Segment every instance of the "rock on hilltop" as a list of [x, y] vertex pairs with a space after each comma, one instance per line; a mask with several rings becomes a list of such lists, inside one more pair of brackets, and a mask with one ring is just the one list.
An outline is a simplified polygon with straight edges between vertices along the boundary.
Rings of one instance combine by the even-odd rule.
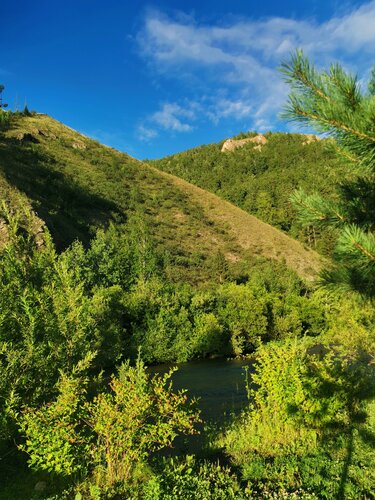
[[230, 152], [245, 145], [249, 143], [253, 143], [255, 149], [260, 151], [263, 145], [267, 143], [267, 138], [263, 134], [259, 134], [254, 137], [236, 140], [234, 139], [229, 139], [225, 141], [222, 147], [221, 152]]

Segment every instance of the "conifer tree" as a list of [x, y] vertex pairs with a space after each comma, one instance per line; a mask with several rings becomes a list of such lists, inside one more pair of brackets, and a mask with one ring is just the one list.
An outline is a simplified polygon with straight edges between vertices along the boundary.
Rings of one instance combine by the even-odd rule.
[[3, 102], [2, 96], [2, 92], [3, 92], [5, 88], [4, 85], [0, 84], [0, 109], [6, 108], [8, 105], [8, 104]]
[[336, 234], [336, 245], [334, 250], [332, 266], [322, 272], [320, 281], [322, 285], [359, 291], [363, 296], [375, 298], [375, 123], [375, 73], [374, 69], [367, 91], [362, 91], [356, 76], [346, 73], [339, 64], [333, 64], [328, 71], [317, 71], [302, 51], [298, 50], [292, 56], [290, 60], [282, 63], [281, 69], [285, 80], [292, 88], [282, 116], [288, 120], [312, 127], [318, 132], [335, 140], [331, 142], [347, 167], [347, 173], [338, 186], [336, 200], [329, 200], [316, 193], [307, 194], [301, 190], [296, 191], [291, 200], [298, 210], [300, 220], [305, 226], [330, 227]]

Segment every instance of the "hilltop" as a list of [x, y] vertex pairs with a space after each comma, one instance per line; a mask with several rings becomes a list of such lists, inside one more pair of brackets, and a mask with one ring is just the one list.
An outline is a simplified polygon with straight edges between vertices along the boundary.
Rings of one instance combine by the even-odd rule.
[[296, 219], [296, 214], [289, 200], [290, 196], [298, 186], [309, 192], [315, 191], [334, 197], [334, 187], [344, 170], [338, 160], [331, 140], [319, 140], [310, 134], [268, 133], [264, 134], [248, 133], [212, 144], [204, 145], [148, 163], [163, 171], [173, 174], [217, 195], [277, 228], [303, 243], [324, 254], [330, 254], [333, 236], [329, 233], [319, 234], [315, 231], [302, 230]]
[[[0, 183], [1, 195], [12, 207], [31, 206], [35, 214], [35, 232], [40, 234], [45, 223], [58, 247], [63, 250], [76, 239], [87, 243], [98, 228], [107, 226], [109, 222], [124, 224], [136, 216], [144, 222], [157, 252], [167, 263], [168, 276], [174, 281], [203, 282], [212, 274], [212, 262], [218, 254], [224, 256], [229, 266], [241, 268], [251, 265], [256, 257], [270, 258], [283, 261], [303, 278], [311, 278], [321, 266], [318, 255], [264, 222], [214, 195], [176, 177], [101, 144], [79, 133], [46, 115], [37, 114], [30, 116], [15, 116], [7, 129], [0, 133]], [[156, 161], [155, 166], [164, 166]]]

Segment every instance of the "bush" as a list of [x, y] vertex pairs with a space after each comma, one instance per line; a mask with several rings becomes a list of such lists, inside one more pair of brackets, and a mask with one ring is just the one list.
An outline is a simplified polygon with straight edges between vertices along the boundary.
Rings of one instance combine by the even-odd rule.
[[8, 223], [9, 243], [0, 250], [0, 367], [2, 374], [0, 382], [1, 414], [2, 427], [0, 437], [11, 437], [11, 414], [18, 411], [21, 404], [36, 405], [43, 401], [47, 401], [56, 394], [55, 385], [59, 377], [59, 370], [65, 370], [68, 374], [77, 363], [90, 353], [97, 352], [96, 368], [115, 364], [121, 354], [121, 326], [116, 312], [119, 300], [119, 289], [115, 287], [106, 289], [100, 288], [88, 291], [85, 282], [77, 277], [76, 269], [69, 265], [64, 255], [58, 256], [49, 235], [45, 231], [41, 245], [21, 226], [16, 216], [3, 212]]
[[253, 386], [249, 389], [250, 401], [249, 407], [222, 437], [220, 441], [236, 465], [242, 468], [243, 478], [250, 481], [255, 491], [261, 491], [265, 488], [271, 491], [285, 490], [291, 492], [301, 487], [308, 493], [315, 493], [321, 498], [371, 498], [371, 486], [375, 480], [375, 457], [373, 428], [375, 415], [374, 411], [375, 375], [370, 356], [363, 353], [362, 346], [351, 351], [345, 346], [334, 346], [320, 338], [321, 344], [317, 345], [314, 339], [291, 340], [262, 347], [257, 353], [257, 367], [252, 379]]
[[30, 455], [30, 466], [37, 470], [46, 470], [55, 474], [70, 477], [76, 484], [76, 490], [88, 494], [94, 485], [97, 491], [109, 498], [114, 495], [123, 493], [130, 488], [141, 468], [146, 466], [147, 460], [151, 453], [171, 445], [178, 433], [192, 434], [196, 432], [194, 426], [199, 420], [199, 413], [194, 407], [194, 402], [188, 403], [185, 391], [173, 392], [169, 383], [173, 370], [161, 377], [156, 376], [149, 378], [142, 362], [139, 358], [134, 368], [127, 363], [121, 366], [118, 377], [112, 376], [109, 392], [100, 392], [92, 400], [87, 397], [87, 379], [63, 375], [58, 384], [59, 394], [56, 400], [38, 409], [28, 408], [19, 417], [20, 428], [26, 437], [26, 443], [22, 448]]

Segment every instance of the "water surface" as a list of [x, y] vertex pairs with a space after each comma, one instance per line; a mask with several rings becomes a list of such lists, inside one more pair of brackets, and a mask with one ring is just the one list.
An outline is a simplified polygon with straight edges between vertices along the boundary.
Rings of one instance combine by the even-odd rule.
[[[178, 367], [178, 371], [173, 374], [172, 379], [174, 389], [187, 389], [190, 396], [198, 398], [202, 416], [205, 421], [212, 421], [221, 424], [229, 414], [234, 412], [237, 413], [246, 405], [247, 401], [245, 378], [245, 366], [251, 373], [252, 369], [253, 361], [245, 360], [229, 359], [219, 358], [217, 359], [210, 359], [200, 360], [174, 365]], [[159, 365], [148, 368], [153, 373], [158, 373], [162, 374], [168, 371], [172, 365]]]

